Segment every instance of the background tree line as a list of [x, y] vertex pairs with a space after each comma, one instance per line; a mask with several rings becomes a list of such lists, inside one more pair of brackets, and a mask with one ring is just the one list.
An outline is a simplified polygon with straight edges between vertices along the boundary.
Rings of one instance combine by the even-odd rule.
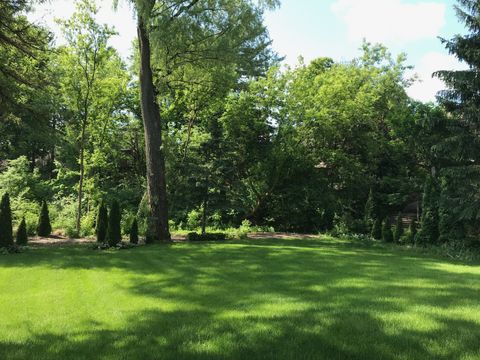
[[121, 203], [124, 233], [137, 215], [141, 234], [166, 241], [170, 235], [169, 225], [185, 228], [236, 227], [246, 220], [253, 224], [283, 231], [314, 232], [332, 230], [370, 234], [378, 223], [401, 224], [404, 229], [414, 220], [419, 222], [417, 243], [471, 243], [478, 239], [478, 211], [480, 207], [478, 183], [478, 37], [480, 27], [478, 1], [459, 1], [458, 13], [470, 34], [443, 41], [450, 51], [471, 66], [468, 71], [438, 72], [449, 88], [439, 95], [439, 104], [424, 104], [410, 99], [404, 90], [412, 83], [406, 76], [406, 56], [393, 57], [383, 45], [364, 43], [360, 57], [341, 63], [326, 57], [287, 70], [280, 65], [281, 59], [274, 53], [262, 17], [264, 11], [278, 3], [224, 0], [206, 1], [133, 1], [139, 28], [138, 50], [127, 65], [107, 41], [116, 31], [95, 21], [96, 7], [94, 0], [78, 0], [76, 14], [61, 23], [68, 44], [54, 48], [49, 31], [27, 21], [30, 1], [1, 0], [0, 33], [0, 130], [0, 191], [9, 193], [16, 223], [25, 215], [28, 232], [34, 232], [40, 201], [48, 200], [54, 228], [65, 230], [71, 237], [94, 233], [97, 209], [101, 201]]

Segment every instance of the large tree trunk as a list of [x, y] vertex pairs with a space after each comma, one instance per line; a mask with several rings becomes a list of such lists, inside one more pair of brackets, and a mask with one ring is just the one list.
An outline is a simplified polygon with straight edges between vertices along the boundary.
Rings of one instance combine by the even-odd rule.
[[140, 89], [141, 105], [145, 136], [145, 144], [147, 179], [147, 190], [149, 209], [149, 214], [147, 234], [147, 242], [160, 241], [170, 241], [171, 237], [169, 232], [165, 169], [165, 163], [162, 145], [162, 131], [159, 107], [155, 96], [152, 72], [151, 67], [151, 59], [149, 38], [143, 20], [139, 14], [137, 27], [140, 52]]

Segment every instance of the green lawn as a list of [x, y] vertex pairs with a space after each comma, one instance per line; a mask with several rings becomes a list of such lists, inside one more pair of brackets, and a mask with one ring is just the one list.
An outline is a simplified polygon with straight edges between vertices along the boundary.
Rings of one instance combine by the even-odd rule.
[[160, 245], [113, 252], [97, 252], [84, 247], [46, 248], [34, 249], [22, 254], [0, 257], [0, 359], [308, 359], [480, 359], [480, 266], [454, 263], [400, 249], [371, 248], [324, 238], [316, 240], [254, 240], [217, 244], [190, 244]]

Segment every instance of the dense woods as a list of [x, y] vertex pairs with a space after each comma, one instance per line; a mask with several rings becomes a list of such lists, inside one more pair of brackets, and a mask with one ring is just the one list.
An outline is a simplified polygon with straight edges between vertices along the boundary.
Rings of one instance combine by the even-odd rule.
[[179, 229], [203, 231], [250, 225], [280, 231], [312, 233], [332, 231], [338, 234], [362, 234], [386, 241], [421, 245], [446, 244], [462, 247], [479, 244], [479, 102], [478, 77], [480, 26], [478, 1], [459, 1], [458, 14], [469, 34], [442, 40], [448, 50], [470, 66], [466, 71], [442, 71], [434, 74], [445, 81], [447, 88], [439, 94], [437, 103], [423, 103], [410, 99], [404, 90], [415, 81], [407, 77], [406, 55], [393, 56], [383, 45], [364, 42], [360, 57], [339, 63], [326, 56], [288, 69], [281, 65], [281, 59], [271, 48], [271, 41], [263, 22], [263, 12], [278, 5], [276, 1], [220, 0], [140, 0], [132, 2], [132, 14], [138, 20], [138, 41], [128, 64], [107, 43], [116, 30], [96, 22], [97, 7], [94, 0], [77, 0], [77, 10], [71, 18], [60, 22], [67, 44], [55, 47], [49, 30], [29, 22], [26, 15], [34, 2], [17, 0], [0, 0], [0, 194], [5, 194], [0, 213], [0, 244], [7, 247], [13, 243], [12, 222], [22, 245], [26, 242], [24, 233], [46, 235], [58, 230], [73, 238], [97, 234], [99, 241], [117, 245], [123, 234], [130, 234], [132, 243], [138, 242], [138, 233], [149, 242], [170, 240], [170, 231]]

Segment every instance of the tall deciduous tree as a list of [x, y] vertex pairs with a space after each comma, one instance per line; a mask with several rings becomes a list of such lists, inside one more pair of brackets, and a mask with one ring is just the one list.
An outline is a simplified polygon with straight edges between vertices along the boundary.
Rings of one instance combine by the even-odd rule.
[[[140, 55], [140, 96], [145, 135], [147, 175], [147, 189], [149, 213], [147, 236], [151, 241], [160, 240], [169, 241], [167, 190], [164, 153], [162, 136], [165, 125], [160, 116], [160, 110], [157, 99], [152, 68], [152, 57], [156, 55], [158, 49], [167, 50], [163, 53], [165, 61], [164, 70], [169, 74], [184, 64], [198, 64], [207, 59], [226, 60], [231, 53], [242, 51], [246, 53], [253, 50], [250, 44], [255, 44], [257, 49], [267, 47], [265, 27], [257, 26], [264, 8], [277, 6], [278, 0], [263, 0], [256, 3], [245, 0], [238, 1], [226, 0], [134, 0], [137, 16], [137, 25]], [[225, 35], [234, 31], [239, 35], [235, 41], [224, 41]], [[261, 60], [262, 52], [252, 52], [252, 60]], [[256, 64], [251, 62], [246, 65], [254, 68]], [[163, 78], [157, 77], [161, 87]]]
[[88, 139], [87, 131], [89, 123], [94, 115], [91, 110], [94, 102], [95, 88], [98, 82], [98, 74], [101, 68], [106, 62], [110, 54], [107, 45], [107, 41], [115, 32], [107, 26], [98, 24], [95, 19], [98, 9], [93, 0], [79, 0], [76, 4], [76, 11], [69, 20], [62, 22], [64, 34], [68, 43], [65, 54], [65, 59], [69, 67], [69, 75], [66, 85], [72, 98], [78, 119], [78, 134], [77, 138], [79, 153], [78, 157], [79, 173], [76, 226], [76, 232], [80, 233], [85, 174], [85, 150]]

